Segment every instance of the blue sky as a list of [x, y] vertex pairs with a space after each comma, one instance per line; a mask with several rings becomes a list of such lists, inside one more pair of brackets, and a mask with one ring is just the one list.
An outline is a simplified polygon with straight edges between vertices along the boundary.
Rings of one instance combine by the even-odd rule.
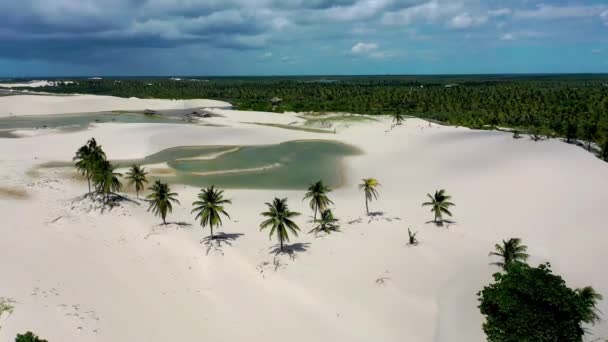
[[16, 1], [0, 0], [0, 76], [13, 76], [200, 75], [376, 74], [508, 73], [608, 72], [608, 1], [524, 0], [22, 0]]

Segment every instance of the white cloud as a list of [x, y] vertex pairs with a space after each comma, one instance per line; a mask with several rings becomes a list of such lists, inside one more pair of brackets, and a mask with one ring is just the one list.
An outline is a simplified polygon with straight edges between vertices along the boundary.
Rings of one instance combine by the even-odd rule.
[[508, 8], [501, 8], [499, 9], [493, 10], [489, 10], [488, 12], [488, 16], [493, 17], [498, 17], [510, 15], [512, 12], [512, 10]]
[[604, 25], [608, 26], [608, 10], [606, 10], [600, 14], [600, 18], [604, 23]]
[[601, 11], [606, 10], [606, 6], [589, 5], [587, 6], [555, 6], [543, 4], [539, 4], [536, 9], [526, 10], [522, 10], [514, 12], [514, 17], [518, 19], [532, 19], [551, 20], [562, 19], [585, 18], [605, 14]]
[[486, 22], [488, 18], [485, 16], [481, 16], [475, 17], [466, 12], [454, 17], [448, 21], [448, 27], [456, 29], [463, 29], [482, 24]]
[[500, 39], [508, 41], [513, 40], [519, 39], [534, 38], [541, 38], [546, 37], [549, 35], [547, 33], [534, 31], [520, 31], [516, 32], [511, 32], [503, 34]]
[[511, 41], [509, 40], [514, 40], [515, 38], [513, 34], [511, 33], [507, 33], [503, 35], [502, 35], [500, 39], [502, 40]]
[[367, 54], [378, 49], [378, 45], [374, 43], [368, 43], [358, 42], [360, 43], [356, 43], [351, 49], [351, 52], [355, 54]]
[[417, 21], [423, 21], [430, 22], [456, 14], [462, 7], [462, 4], [454, 2], [441, 2], [438, 0], [432, 0], [428, 2], [420, 5], [410, 7], [396, 11], [385, 13], [382, 17], [381, 22], [386, 25], [409, 25]]
[[355, 55], [364, 56], [377, 59], [384, 59], [394, 57], [393, 53], [387, 51], [383, 51], [379, 49], [379, 45], [375, 43], [370, 43], [358, 42], [349, 50], [350, 54]]

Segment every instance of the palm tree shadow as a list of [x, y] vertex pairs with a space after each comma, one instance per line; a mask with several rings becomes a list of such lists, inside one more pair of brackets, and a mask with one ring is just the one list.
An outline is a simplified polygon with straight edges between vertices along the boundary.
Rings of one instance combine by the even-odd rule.
[[370, 217], [380, 217], [384, 216], [385, 213], [381, 211], [374, 211], [376, 212], [371, 212], [367, 215]]
[[269, 254], [273, 254], [276, 256], [280, 254], [288, 254], [291, 259], [295, 259], [297, 253], [301, 253], [305, 252], [309, 249], [310, 245], [310, 243], [293, 243], [295, 244], [288, 245], [284, 245], [283, 251], [281, 251], [280, 246], [279, 244], [275, 245], [276, 246], [271, 247]]
[[424, 223], [427, 224], [433, 224], [437, 226], [438, 227], [444, 227], [445, 224], [446, 229], [450, 227], [450, 225], [455, 224], [456, 224], [456, 221], [445, 219], [442, 221], [440, 221], [436, 222], [435, 220], [431, 220]]
[[207, 256], [211, 250], [212, 251], [220, 253], [224, 256], [223, 250], [224, 246], [232, 246], [232, 243], [245, 234], [239, 233], [226, 233], [220, 232], [213, 236], [213, 238], [210, 236], [203, 238], [200, 243], [207, 247], [206, 254]]

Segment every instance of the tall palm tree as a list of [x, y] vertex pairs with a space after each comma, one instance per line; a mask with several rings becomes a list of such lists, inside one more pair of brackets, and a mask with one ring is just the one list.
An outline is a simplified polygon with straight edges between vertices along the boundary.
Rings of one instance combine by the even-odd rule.
[[597, 307], [597, 302], [603, 299], [602, 294], [597, 293], [592, 287], [588, 286], [583, 288], [574, 290], [579, 297], [581, 304], [581, 309], [582, 321], [586, 323], [596, 323], [600, 321], [599, 311]]
[[93, 176], [92, 177], [97, 191], [103, 194], [104, 198], [104, 202], [108, 202], [109, 194], [113, 192], [118, 192], [123, 187], [119, 179], [122, 175], [121, 173], [115, 172], [116, 166], [112, 165], [110, 161], [104, 160], [103, 161], [99, 161], [93, 172]]
[[316, 234], [323, 232], [329, 234], [332, 232], [338, 232], [340, 227], [338, 224], [338, 219], [334, 217], [333, 213], [330, 209], [326, 209], [321, 212], [320, 218], [317, 222], [317, 226], [308, 232], [310, 233], [314, 232]]
[[166, 214], [172, 212], [172, 202], [179, 204], [179, 201], [176, 199], [177, 193], [172, 193], [167, 183], [162, 183], [158, 180], [156, 180], [152, 187], [148, 188], [153, 192], [147, 196], [146, 199], [149, 203], [148, 211], [152, 210], [156, 216], [160, 216], [162, 219], [164, 224], [166, 225]]
[[135, 186], [137, 199], [139, 199], [138, 193], [144, 189], [144, 184], [148, 182], [146, 177], [147, 173], [144, 168], [143, 168], [138, 165], [133, 164], [127, 173], [125, 177], [129, 180], [128, 184], [130, 185], [134, 184]]
[[310, 199], [310, 207], [314, 212], [314, 219], [316, 222], [317, 211], [322, 211], [328, 208], [333, 202], [328, 198], [327, 193], [331, 192], [330, 188], [323, 184], [324, 183], [320, 180], [315, 183], [309, 186], [303, 200]]
[[297, 236], [297, 232], [300, 230], [296, 223], [291, 219], [299, 215], [301, 213], [289, 211], [287, 204], [287, 198], [279, 199], [280, 198], [275, 198], [272, 203], [265, 203], [268, 207], [268, 211], [262, 213], [261, 215], [268, 218], [260, 224], [260, 230], [270, 227], [269, 237], [272, 238], [272, 235], [276, 232], [280, 245], [280, 251], [284, 252], [283, 243], [285, 241], [289, 242], [289, 232]]
[[495, 251], [489, 253], [489, 256], [495, 256], [500, 258], [501, 260], [490, 264], [498, 266], [506, 270], [510, 265], [514, 263], [525, 262], [530, 255], [526, 253], [527, 251], [527, 246], [523, 245], [520, 238], [511, 238], [507, 241], [503, 240], [502, 245], [498, 244], [495, 245]]
[[205, 189], [201, 189], [201, 191], [198, 195], [199, 200], [192, 203], [194, 207], [191, 213], [197, 213], [195, 220], [200, 218], [202, 229], [209, 224], [211, 233], [210, 234], [212, 240], [213, 238], [213, 228], [214, 226], [218, 227], [222, 225], [221, 214], [225, 215], [226, 217], [230, 218], [229, 214], [224, 209], [224, 205], [233, 203], [228, 199], [224, 199], [223, 195], [224, 191], [215, 189], [213, 185]]
[[449, 207], [454, 205], [454, 203], [450, 202], [451, 196], [447, 195], [444, 189], [435, 192], [434, 196], [427, 194], [430, 200], [429, 202], [424, 202], [421, 206], [431, 206], [431, 212], [434, 212], [435, 217], [434, 218], [435, 223], [439, 224], [443, 223], [443, 213], [451, 217], [452, 213], [449, 211]]
[[380, 184], [377, 179], [373, 178], [365, 178], [367, 179], [362, 179], [363, 183], [359, 184], [358, 186], [359, 190], [363, 190], [365, 194], [366, 213], [369, 215], [369, 211], [368, 202], [378, 198], [378, 192], [376, 188], [380, 185]]
[[101, 161], [106, 160], [106, 156], [100, 145], [98, 145], [95, 139], [91, 138], [87, 143], [79, 148], [75, 154], [72, 160], [76, 161], [75, 165], [77, 169], [81, 174], [87, 178], [89, 194], [91, 191], [91, 182], [93, 175], [95, 169]]

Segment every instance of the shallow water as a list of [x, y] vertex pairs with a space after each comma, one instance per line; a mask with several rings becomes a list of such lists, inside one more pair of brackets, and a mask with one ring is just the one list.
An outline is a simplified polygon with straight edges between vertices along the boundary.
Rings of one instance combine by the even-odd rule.
[[213, 185], [224, 188], [269, 189], [303, 189], [311, 183], [320, 180], [332, 187], [339, 187], [343, 180], [342, 158], [361, 154], [360, 150], [350, 145], [331, 141], [312, 140], [310, 141], [294, 141], [273, 145], [249, 146], [223, 146], [177, 147], [168, 149], [140, 160], [124, 161], [116, 161], [122, 168], [134, 163], [141, 164], [150, 164], [167, 163], [173, 176], [158, 175], [154, 177], [170, 183], [176, 183], [202, 187]]
[[22, 129], [30, 130], [35, 129], [45, 129], [50, 128], [59, 129], [62, 131], [73, 131], [86, 129], [90, 124], [108, 122], [131, 123], [186, 123], [185, 121], [175, 118], [158, 115], [147, 115], [139, 113], [114, 113], [108, 112], [106, 113], [84, 114], [63, 114], [51, 115], [29, 116], [19, 116], [0, 118], [0, 138], [17, 138], [11, 131]]

